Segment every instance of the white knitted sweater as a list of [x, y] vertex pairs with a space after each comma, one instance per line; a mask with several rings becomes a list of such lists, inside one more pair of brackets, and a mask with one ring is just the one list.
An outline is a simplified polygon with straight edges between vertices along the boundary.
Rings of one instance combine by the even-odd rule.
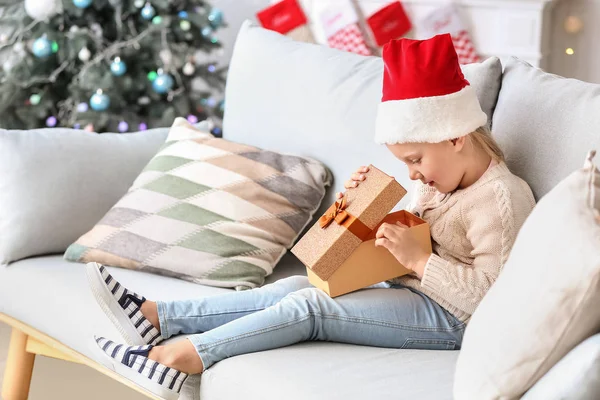
[[431, 231], [433, 252], [427, 263], [421, 280], [415, 275], [409, 275], [391, 280], [420, 291], [430, 297], [463, 322], [467, 322], [486, 293], [498, 276], [509, 255], [519, 230], [535, 205], [534, 197], [528, 183], [511, 173], [504, 162], [497, 163], [494, 161], [480, 178], [470, 186], [447, 194], [443, 194], [417, 180], [416, 189], [411, 202], [406, 208], [429, 223]]

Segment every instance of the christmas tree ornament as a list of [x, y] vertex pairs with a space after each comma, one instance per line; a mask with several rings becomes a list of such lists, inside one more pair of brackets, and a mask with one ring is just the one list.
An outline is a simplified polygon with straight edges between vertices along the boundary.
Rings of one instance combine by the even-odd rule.
[[217, 28], [221, 26], [223, 22], [223, 14], [221, 10], [217, 8], [212, 8], [208, 16], [208, 20], [209, 20], [211, 25], [215, 28]]
[[180, 28], [184, 31], [189, 31], [191, 28], [191, 24], [190, 22], [186, 20], [182, 20], [181, 22], [180, 20]]
[[134, 6], [138, 8], [142, 8], [145, 4], [145, 0], [135, 0], [134, 2]]
[[156, 12], [154, 8], [150, 3], [146, 3], [142, 9], [141, 12], [142, 19], [143, 18], [147, 20], [151, 20], [156, 14]]
[[52, 17], [63, 12], [62, 0], [24, 0], [24, 7], [27, 14], [33, 19], [39, 21], [44, 21], [48, 20]]
[[138, 127], [139, 132], [140, 131], [144, 131], [148, 129], [148, 127], [146, 123], [145, 122], [141, 122]]
[[37, 105], [39, 104], [41, 100], [41, 96], [38, 94], [32, 94], [29, 99], [29, 100], [32, 105]]
[[567, 33], [571, 34], [575, 34], [579, 33], [582, 29], [583, 27], [583, 23], [582, 19], [576, 16], [567, 16], [564, 22], [564, 28]]
[[194, 75], [195, 71], [195, 69], [194, 65], [190, 62], [188, 61], [183, 67], [182, 71], [184, 75], [189, 76], [190, 76]]
[[52, 41], [51, 48], [53, 53], [57, 53], [59, 49], [59, 46], [57, 42], [56, 41]]
[[91, 96], [90, 101], [90, 105], [93, 110], [98, 111], [104, 111], [108, 109], [110, 105], [110, 100], [109, 96], [103, 93], [102, 89], [98, 89], [95, 94]]
[[284, 0], [276, 3], [257, 13], [256, 15], [262, 26], [267, 29], [275, 31], [288, 36], [297, 41], [308, 42], [314, 43], [315, 39], [308, 25], [308, 20], [302, 8], [297, 0]]
[[207, 67], [208, 72], [213, 73], [216, 71], [216, 66], [213, 64], [212, 64]]
[[222, 136], [222, 132], [221, 128], [217, 127], [215, 127], [211, 130], [211, 134], [212, 134], [217, 137], [221, 137]]
[[110, 66], [111, 72], [113, 75], [117, 76], [121, 76], [125, 74], [127, 70], [126, 64], [122, 61], [120, 57], [115, 57]]
[[326, 38], [329, 46], [337, 49], [363, 55], [371, 55], [372, 53], [366, 41], [365, 37], [358, 24], [359, 18], [351, 0], [341, 0], [333, 3], [324, 4], [318, 3], [322, 7], [317, 13], [320, 25]]
[[121, 121], [120, 123], [119, 121], [118, 128], [119, 132], [123, 133], [128, 131], [129, 127], [128, 123], [125, 121]]
[[194, 124], [198, 122], [198, 118], [195, 115], [191, 114], [187, 116], [187, 120], [192, 124]]
[[78, 58], [82, 61], [85, 62], [89, 61], [91, 57], [91, 53], [89, 49], [87, 47], [83, 47], [79, 52], [78, 54]]
[[399, 38], [406, 34], [413, 27], [400, 1], [384, 2], [381, 8], [381, 4], [367, 3], [362, 4], [362, 13], [367, 16], [366, 20], [376, 44], [380, 47], [392, 40]]
[[87, 8], [92, 4], [93, 0], [73, 0], [73, 4], [78, 8], [83, 9]]
[[450, 33], [460, 64], [465, 64], [479, 62], [480, 59], [473, 44], [466, 26], [461, 18], [459, 8], [453, 4], [449, 4], [439, 8], [428, 15], [419, 23], [418, 30], [423, 37], [432, 37], [438, 34], [445, 33]]
[[88, 103], [82, 102], [77, 105], [77, 110], [79, 113], [83, 113], [88, 111], [89, 109]]
[[56, 126], [58, 121], [56, 117], [55, 116], [51, 116], [46, 119], [46, 126], [50, 127], [54, 127]]
[[211, 43], [216, 44], [218, 43], [218, 39], [219, 38], [213, 37], [210, 39]]
[[153, 80], [152, 85], [153, 89], [156, 93], [163, 94], [169, 91], [173, 87], [174, 81], [170, 74], [164, 73], [160, 68], [157, 73], [156, 79]]
[[179, 18], [183, 19], [187, 19], [189, 16], [189, 14], [185, 11], [180, 11], [178, 14]]
[[86, 131], [92, 133], [94, 132], [94, 125], [90, 123], [86, 125], [84, 129]]
[[37, 39], [33, 42], [32, 49], [33, 54], [38, 58], [46, 58], [52, 54], [52, 41], [48, 40], [46, 36], [44, 36]]
[[201, 33], [204, 37], [209, 38], [211, 37], [213, 33], [213, 29], [211, 27], [207, 26], [201, 30]]

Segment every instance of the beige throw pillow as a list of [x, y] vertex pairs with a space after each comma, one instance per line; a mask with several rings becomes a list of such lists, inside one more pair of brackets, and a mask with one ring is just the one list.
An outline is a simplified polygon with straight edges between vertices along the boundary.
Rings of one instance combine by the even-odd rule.
[[511, 399], [520, 397], [558, 361], [582, 341], [600, 330], [600, 228], [600, 173], [592, 161], [596, 152], [590, 152], [583, 168], [572, 173], [541, 199], [521, 228], [504, 269], [473, 315], [466, 330], [455, 373], [454, 392], [455, 399]]

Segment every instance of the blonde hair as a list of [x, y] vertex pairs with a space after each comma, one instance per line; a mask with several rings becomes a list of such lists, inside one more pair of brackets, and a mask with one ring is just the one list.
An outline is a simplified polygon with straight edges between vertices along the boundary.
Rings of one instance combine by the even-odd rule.
[[479, 128], [467, 135], [471, 143], [485, 151], [489, 155], [498, 162], [505, 161], [505, 157], [503, 152], [498, 144], [492, 136], [491, 131], [485, 126]]

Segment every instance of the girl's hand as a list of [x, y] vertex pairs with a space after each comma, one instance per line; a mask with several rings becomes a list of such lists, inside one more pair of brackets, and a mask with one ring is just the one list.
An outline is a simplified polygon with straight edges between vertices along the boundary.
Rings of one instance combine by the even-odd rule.
[[[369, 167], [365, 166], [360, 166], [355, 173], [351, 175], [351, 179], [346, 181], [344, 184], [345, 189], [350, 189], [358, 187], [359, 183], [366, 179], [365, 173], [369, 171]], [[338, 192], [336, 195], [337, 199], [343, 198], [343, 192]]]
[[430, 256], [427, 252], [423, 250], [418, 242], [409, 231], [409, 227], [399, 222], [394, 223], [396, 224], [384, 223], [377, 229], [375, 246], [382, 246], [388, 249], [396, 258], [399, 262], [407, 268], [414, 271], [422, 279], [425, 267]]

